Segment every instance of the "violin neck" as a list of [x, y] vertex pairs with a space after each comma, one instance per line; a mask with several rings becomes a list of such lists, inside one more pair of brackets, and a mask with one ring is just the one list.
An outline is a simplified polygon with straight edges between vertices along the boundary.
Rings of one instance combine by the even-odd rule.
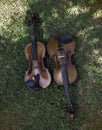
[[[62, 73], [63, 83], [64, 84], [64, 88], [65, 88], [66, 100], [67, 100], [68, 109], [70, 114], [73, 111], [73, 107], [71, 102], [71, 98], [70, 98], [70, 91], [69, 91], [69, 79], [68, 79], [68, 72], [67, 71], [68, 68], [67, 68], [66, 56], [64, 52], [63, 55], [61, 55], [61, 57], [59, 57], [60, 65], [61, 65], [61, 73]], [[61, 42], [60, 41], [58, 42], [58, 50], [59, 52], [64, 51], [64, 49]], [[69, 54], [69, 59], [70, 61], [69, 62], [71, 62], [71, 59], [70, 59], [71, 58]], [[62, 57], [62, 58], [61, 58]]]
[[61, 69], [63, 80], [64, 85], [65, 89], [66, 96], [67, 100], [67, 102], [70, 106], [71, 102], [69, 89], [69, 83], [67, 69], [67, 65], [65, 64], [61, 64]]
[[67, 103], [67, 108], [69, 114], [70, 112], [70, 114], [74, 112], [73, 106], [71, 100], [69, 86], [69, 82], [67, 70], [67, 64], [65, 63], [63, 64], [61, 64], [61, 70], [63, 81], [65, 91]]
[[34, 30], [34, 24], [32, 24], [31, 27], [32, 39], [32, 61], [37, 61], [38, 60], [37, 51], [37, 43]]

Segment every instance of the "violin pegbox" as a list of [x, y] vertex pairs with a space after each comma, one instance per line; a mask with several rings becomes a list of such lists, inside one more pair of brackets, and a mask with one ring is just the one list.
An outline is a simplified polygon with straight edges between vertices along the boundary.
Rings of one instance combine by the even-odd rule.
[[33, 25], [31, 24], [34, 23], [35, 25], [41, 23], [40, 21], [41, 21], [37, 13], [30, 13], [28, 10], [28, 13], [25, 19], [26, 24], [29, 26]]

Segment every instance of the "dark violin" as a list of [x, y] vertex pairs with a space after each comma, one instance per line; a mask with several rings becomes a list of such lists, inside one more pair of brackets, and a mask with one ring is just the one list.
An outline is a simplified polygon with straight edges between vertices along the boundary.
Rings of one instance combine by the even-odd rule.
[[68, 112], [72, 115], [70, 116], [74, 117], [74, 110], [73, 106], [71, 102], [69, 88], [69, 84], [70, 84], [74, 83], [77, 78], [77, 73], [76, 66], [73, 64], [72, 63], [71, 58], [74, 53], [75, 55], [75, 43], [71, 36], [61, 35], [63, 36], [58, 36], [53, 39], [52, 39], [48, 42], [47, 49], [49, 56], [55, 61], [56, 65], [55, 69], [54, 70], [53, 75], [55, 82], [59, 84], [60, 85], [64, 85], [66, 95], [67, 99], [67, 104], [68, 106], [67, 105]]
[[34, 13], [32, 16], [31, 32], [32, 40], [31, 38], [31, 43], [27, 44], [25, 48], [25, 53], [26, 59], [27, 59], [29, 63], [29, 67], [25, 74], [25, 82], [28, 87], [39, 90], [42, 89], [47, 88], [50, 84], [51, 80], [51, 76], [47, 68], [46, 69], [43, 62], [43, 58], [44, 60], [46, 50], [44, 44], [40, 42], [37, 41], [35, 35], [35, 30], [36, 16]]

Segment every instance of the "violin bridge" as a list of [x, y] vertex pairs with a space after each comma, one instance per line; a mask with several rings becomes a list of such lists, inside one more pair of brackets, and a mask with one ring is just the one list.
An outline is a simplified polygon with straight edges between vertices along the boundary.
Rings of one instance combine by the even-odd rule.
[[58, 60], [60, 58], [65, 58], [65, 56], [63, 54], [62, 56], [58, 56]]
[[57, 57], [59, 62], [61, 63], [59, 64], [65, 64], [66, 63], [65, 56], [66, 55], [61, 55]]

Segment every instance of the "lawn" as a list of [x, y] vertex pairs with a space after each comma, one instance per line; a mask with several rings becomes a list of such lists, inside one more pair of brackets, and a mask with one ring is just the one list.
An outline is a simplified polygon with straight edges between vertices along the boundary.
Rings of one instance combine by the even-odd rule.
[[[101, 6], [102, 4], [100, 0], [91, 0], [87, 1], [79, 0], [80, 1], [73, 0], [67, 1], [69, 0], [4, 0], [0, 2], [0, 130], [102, 130], [102, 43], [102, 10]], [[78, 104], [80, 109], [78, 114], [75, 120], [71, 121], [68, 116], [65, 112], [66, 100], [64, 89], [64, 87], [57, 85], [53, 80], [49, 87], [44, 91], [39, 92], [33, 90], [26, 87], [24, 83], [24, 78], [25, 72], [28, 68], [28, 63], [25, 57], [24, 52], [24, 48], [31, 40], [30, 32], [27, 21], [31, 12], [34, 12], [38, 14], [41, 20], [41, 25], [38, 29], [37, 34], [37, 39], [42, 42], [46, 45], [49, 38], [53, 37], [59, 34], [66, 34], [75, 35], [80, 34], [80, 37], [75, 39], [76, 45], [76, 52], [73, 58], [73, 63], [75, 63], [77, 67], [78, 73], [78, 79], [74, 84], [70, 85], [70, 89], [72, 101]], [[54, 64], [49, 57], [48, 62], [48, 66], [53, 72]]]

